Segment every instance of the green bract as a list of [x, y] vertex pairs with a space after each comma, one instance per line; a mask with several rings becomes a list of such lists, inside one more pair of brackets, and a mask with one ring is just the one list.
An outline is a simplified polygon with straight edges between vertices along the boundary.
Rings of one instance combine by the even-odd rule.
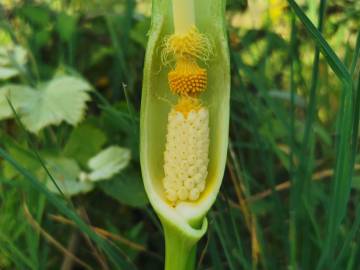
[[171, 66], [165, 65], [161, 58], [161, 53], [166, 37], [174, 33], [172, 0], [153, 0], [151, 29], [145, 59], [141, 113], [141, 160], [143, 180], [147, 194], [152, 205], [159, 217], [164, 228], [166, 247], [166, 270], [193, 269], [195, 245], [204, 234], [207, 228], [206, 214], [216, 199], [221, 183], [226, 161], [228, 138], [230, 83], [229, 59], [226, 35], [224, 24], [225, 0], [198, 0], [194, 1], [196, 27], [200, 32], [208, 37], [212, 45], [213, 53], [209, 60], [205, 63], [199, 62], [201, 66], [207, 70], [208, 82], [206, 91], [200, 96], [201, 101], [209, 111], [209, 120], [210, 136], [208, 174], [206, 180], [206, 186], [199, 199], [193, 202], [181, 202], [175, 206], [167, 201], [162, 183], [164, 176], [164, 154], [167, 130], [168, 115], [172, 107], [176, 102], [177, 96], [169, 91], [168, 76]]

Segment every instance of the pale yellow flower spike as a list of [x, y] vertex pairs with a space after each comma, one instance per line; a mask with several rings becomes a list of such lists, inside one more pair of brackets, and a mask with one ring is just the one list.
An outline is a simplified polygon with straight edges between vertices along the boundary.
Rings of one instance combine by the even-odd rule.
[[[190, 14], [186, 24], [178, 23], [174, 25], [175, 33], [169, 37], [165, 39], [164, 46], [162, 52], [162, 60], [165, 65], [168, 61], [169, 55], [175, 62], [175, 68], [168, 73], [168, 77], [169, 87], [172, 92], [180, 96], [178, 103], [171, 110], [168, 116], [167, 135], [164, 156], [164, 174], [163, 185], [167, 199], [174, 207], [178, 201], [194, 201], [198, 200], [206, 185], [206, 180], [208, 172], [209, 130], [209, 113], [207, 108], [201, 105], [201, 101], [197, 98], [200, 93], [206, 90], [207, 84], [207, 70], [198, 66], [197, 60], [205, 62], [208, 61], [212, 53], [212, 48], [209, 40], [205, 35], [201, 34], [195, 26], [195, 20], [192, 14]], [[186, 0], [173, 0], [174, 8], [181, 7], [180, 12], [175, 13], [181, 21], [186, 14], [183, 6], [191, 5], [192, 1]]]
[[163, 183], [167, 199], [174, 204], [178, 201], [196, 201], [205, 188], [208, 169], [209, 129], [209, 114], [207, 109], [199, 106], [192, 109], [186, 114], [178, 111], [176, 107], [171, 110], [168, 117], [168, 129], [166, 143], [166, 147], [164, 155], [164, 169], [165, 175]]

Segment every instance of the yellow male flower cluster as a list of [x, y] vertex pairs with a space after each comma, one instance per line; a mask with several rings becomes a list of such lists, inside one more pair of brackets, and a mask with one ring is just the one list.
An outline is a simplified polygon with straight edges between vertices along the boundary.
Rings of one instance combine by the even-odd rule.
[[207, 85], [207, 73], [206, 69], [200, 68], [195, 61], [190, 60], [186, 59], [182, 59], [177, 62], [175, 69], [169, 72], [168, 77], [169, 84], [171, 92], [178, 94], [182, 96], [191, 96], [196, 95], [201, 92], [205, 90]]
[[212, 53], [211, 43], [207, 37], [199, 32], [195, 26], [192, 26], [185, 34], [176, 34], [176, 33], [165, 39], [164, 46], [162, 53], [162, 62], [167, 64], [169, 55], [174, 59], [176, 64], [175, 69], [169, 72], [168, 77], [170, 89], [173, 93], [180, 95], [181, 97], [188, 96], [196, 96], [205, 90], [207, 85], [207, 70], [198, 66], [197, 60], [205, 62], [209, 60]]

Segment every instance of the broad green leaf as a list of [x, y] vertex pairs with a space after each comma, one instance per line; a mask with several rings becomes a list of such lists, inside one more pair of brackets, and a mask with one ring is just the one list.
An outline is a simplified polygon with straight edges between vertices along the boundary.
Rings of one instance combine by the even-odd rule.
[[0, 120], [6, 118], [12, 117], [12, 111], [8, 103], [9, 100], [19, 115], [26, 128], [31, 132], [36, 133], [46, 126], [53, 124], [57, 125], [64, 121], [72, 125], [76, 125], [82, 120], [86, 106], [86, 101], [90, 100], [90, 96], [86, 92], [91, 90], [91, 86], [85, 81], [79, 78], [64, 76], [52, 80], [46, 84], [43, 88], [36, 90], [26, 86], [20, 85], [8, 85], [0, 88]]
[[65, 13], [60, 13], [57, 18], [56, 27], [58, 33], [63, 41], [69, 41], [74, 33], [76, 29], [77, 18], [73, 16], [68, 15]]
[[19, 66], [25, 65], [26, 61], [26, 50], [23, 48], [19, 46], [14, 46], [16, 47], [0, 47], [0, 81], [2, 80], [6, 80], [16, 76], [19, 74]]
[[47, 29], [43, 29], [43, 30], [38, 31], [33, 35], [34, 43], [37, 48], [41, 48], [42, 47], [48, 43], [50, 42], [51, 37], [52, 33], [51, 31]]
[[2, 46], [7, 46], [12, 44], [12, 39], [10, 33], [3, 28], [1, 28], [0, 31], [0, 44], [4, 45]]
[[8, 67], [0, 67], [0, 80], [6, 80], [17, 75], [19, 74], [17, 73], [19, 73], [17, 69], [12, 68]]
[[40, 26], [48, 26], [50, 23], [50, 13], [46, 6], [34, 5], [27, 4], [29, 5], [22, 6], [19, 11], [20, 11], [21, 16], [22, 15], [28, 20], [32, 23], [37, 25]]
[[[0, 90], [0, 120], [1, 120], [12, 117], [12, 112], [11, 108], [8, 103], [7, 99], [11, 100], [10, 95], [10, 91], [8, 86], [4, 87], [1, 87]], [[18, 108], [18, 106], [14, 103], [16, 102], [11, 101], [16, 111]]]
[[89, 159], [101, 150], [101, 148], [106, 141], [106, 137], [104, 133], [99, 129], [89, 124], [81, 124], [73, 130], [67, 143], [65, 146], [64, 152], [65, 156], [71, 157], [75, 159], [81, 163], [79, 164], [85, 165]]
[[10, 101], [15, 110], [19, 113], [21, 113], [21, 108], [25, 107], [27, 103], [37, 98], [37, 93], [31, 88], [24, 85], [7, 85], [0, 88], [0, 120], [13, 117], [13, 113], [11, 108], [9, 105], [9, 101]]
[[47, 83], [44, 88], [36, 92], [37, 94], [35, 98], [28, 100], [24, 106], [21, 106], [20, 116], [26, 128], [31, 132], [36, 133], [46, 126], [53, 124], [57, 125], [64, 121], [71, 125], [76, 125], [81, 121], [84, 115], [86, 107], [86, 102], [91, 99], [87, 92], [87, 91], [91, 90], [91, 86], [85, 81], [79, 78], [65, 76], [67, 77], [62, 77], [56, 78]]
[[110, 180], [101, 182], [98, 185], [106, 194], [115, 199], [121, 203], [135, 207], [142, 207], [146, 205], [148, 201], [141, 178], [140, 174], [133, 170], [127, 170], [123, 173], [122, 173]]
[[89, 160], [88, 165], [92, 172], [88, 176], [89, 180], [94, 181], [104, 180], [110, 178], [124, 169], [128, 165], [131, 158], [131, 154], [129, 149], [124, 148], [117, 146], [110, 146]]
[[23, 47], [19, 46], [10, 47], [6, 46], [8, 47], [0, 47], [0, 66], [2, 66], [11, 65], [13, 61], [20, 65], [25, 64], [27, 60], [27, 55], [26, 51]]
[[[73, 196], [81, 193], [85, 193], [91, 191], [94, 187], [92, 183], [87, 181], [82, 181], [78, 180], [78, 176], [80, 175], [81, 171], [78, 165], [75, 160], [66, 158], [47, 158], [46, 161], [47, 166], [50, 173], [64, 194], [68, 196]], [[46, 176], [46, 184], [50, 191], [57, 193], [59, 192], [52, 181], [49, 176]], [[44, 173], [43, 169], [41, 173]]]

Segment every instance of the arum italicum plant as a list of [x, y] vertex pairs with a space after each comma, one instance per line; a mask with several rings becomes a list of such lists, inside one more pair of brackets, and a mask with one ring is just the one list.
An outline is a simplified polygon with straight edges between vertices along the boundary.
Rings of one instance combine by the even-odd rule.
[[141, 114], [141, 161], [144, 184], [149, 200], [159, 217], [163, 226], [165, 238], [165, 270], [194, 270], [196, 244], [207, 230], [206, 214], [214, 202], [219, 191], [225, 167], [228, 139], [230, 78], [228, 49], [224, 22], [225, 0], [153, 0], [151, 26], [145, 60], [142, 99]]

